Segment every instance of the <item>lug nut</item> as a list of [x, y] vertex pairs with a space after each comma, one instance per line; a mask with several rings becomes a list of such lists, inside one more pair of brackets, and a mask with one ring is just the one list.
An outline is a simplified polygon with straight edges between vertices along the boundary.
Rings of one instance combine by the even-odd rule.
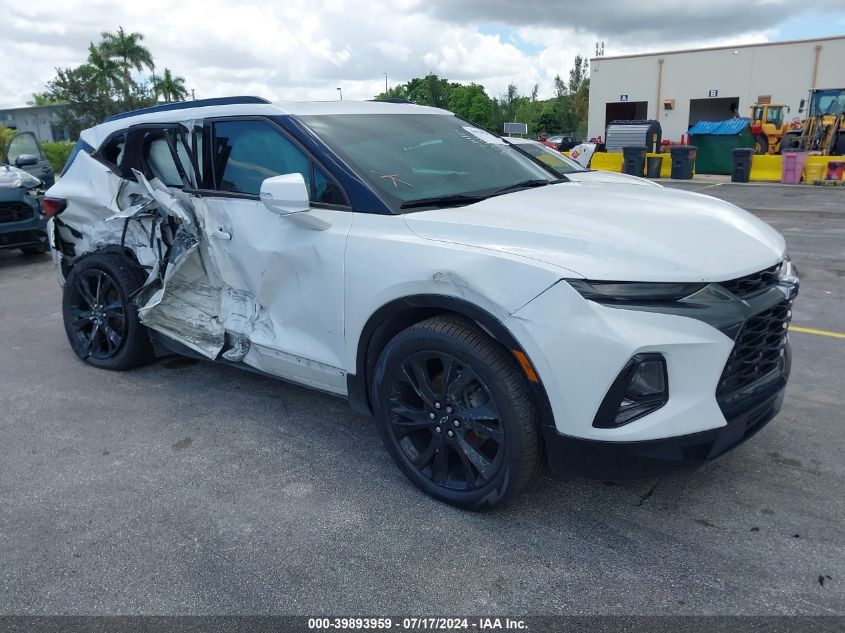
[[448, 437], [450, 437], [450, 438], [454, 436], [454, 434], [451, 430], [447, 432]]
[[434, 413], [433, 412], [429, 414], [429, 418], [433, 420], [436, 417]]
[[458, 426], [459, 428], [460, 424], [459, 420], [454, 420], [453, 422], [453, 426], [457, 428]]
[[[440, 432], [441, 434], [442, 430], [440, 426], [436, 426], [438, 427], [435, 427], [435, 432], [439, 434]], [[451, 431], [450, 432], [451, 434]]]
[[454, 411], [453, 410], [451, 406], [447, 406], [446, 408], [446, 412], [450, 414]]
[[441, 404], [438, 402], [436, 402], [435, 405], [435, 409], [439, 409], [438, 410], [441, 408]]

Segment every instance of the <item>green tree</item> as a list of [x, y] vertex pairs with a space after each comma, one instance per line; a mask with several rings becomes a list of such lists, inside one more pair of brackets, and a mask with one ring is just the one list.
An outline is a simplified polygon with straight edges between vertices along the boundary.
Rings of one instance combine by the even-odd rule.
[[116, 92], [122, 88], [122, 73], [119, 64], [113, 60], [100, 48], [91, 43], [89, 45], [89, 54], [87, 64], [91, 71], [90, 77], [92, 82], [96, 84], [95, 88], [106, 95]]
[[529, 100], [528, 98], [520, 96], [518, 88], [515, 84], [509, 84], [505, 93], [496, 99], [496, 131], [501, 133], [505, 122], [514, 122], [516, 118], [516, 113], [522, 103]]
[[6, 153], [6, 147], [11, 138], [16, 134], [16, 130], [9, 128], [7, 128], [4, 124], [0, 123], [0, 164], [2, 164], [5, 159]]
[[173, 76], [170, 68], [165, 68], [161, 78], [152, 77], [151, 80], [155, 94], [160, 95], [164, 98], [165, 102], [178, 101], [184, 101], [187, 96], [188, 92], [185, 86], [185, 81], [184, 77], [178, 76]]
[[482, 127], [493, 129], [495, 125], [493, 114], [493, 101], [486, 93], [483, 87], [478, 84], [472, 83], [468, 85], [452, 84], [449, 95], [448, 110], [473, 122]]
[[131, 68], [135, 68], [139, 73], [146, 67], [152, 71], [154, 67], [153, 57], [150, 51], [140, 43], [144, 40], [143, 34], [137, 32], [127, 33], [120, 25], [114, 33], [106, 31], [101, 33], [102, 40], [100, 47], [105, 55], [118, 60], [123, 76], [123, 89], [124, 101], [128, 103], [133, 89], [133, 82], [130, 73]]
[[555, 93], [556, 97], [559, 98], [565, 97], [568, 93], [568, 88], [561, 78], [559, 74], [554, 77]]
[[579, 55], [576, 55], [573, 66], [569, 74], [569, 78], [567, 86], [569, 94], [576, 94], [579, 90], [587, 77], [588, 69], [586, 59]]
[[[114, 33], [104, 32], [99, 45], [89, 43], [87, 63], [75, 68], [57, 68], [55, 77], [47, 84], [45, 92], [33, 94], [33, 104], [62, 103], [67, 105], [61, 115], [62, 123], [68, 127], [70, 133], [75, 136], [83, 129], [97, 124], [107, 117], [117, 113], [153, 105], [156, 101], [153, 88], [143, 80], [133, 81], [130, 73], [132, 68], [140, 70], [153, 67], [153, 55], [141, 43], [145, 37], [139, 33], [128, 33], [120, 26]], [[184, 78], [176, 75], [169, 69], [165, 69], [165, 74], [160, 83], [156, 77], [155, 83], [162, 86], [166, 100], [183, 100], [187, 95]]]
[[104, 88], [94, 67], [88, 64], [74, 68], [56, 68], [56, 77], [48, 83], [46, 93], [50, 99], [68, 104], [61, 116], [63, 124], [67, 125], [72, 136], [78, 135], [81, 130], [94, 125], [120, 110], [118, 104], [112, 99], [108, 89]]
[[586, 78], [582, 82], [577, 92], [574, 97], [574, 106], [576, 122], [576, 131], [580, 139], [586, 137], [587, 131], [588, 114], [589, 106], [589, 99], [590, 79]]
[[534, 136], [540, 131], [538, 124], [540, 116], [542, 113], [546, 102], [535, 100], [524, 100], [517, 108], [515, 115], [515, 122], [524, 123], [528, 126], [528, 134]]
[[398, 84], [388, 89], [387, 93], [381, 93], [375, 97], [377, 100], [400, 99], [408, 99], [408, 84]]
[[407, 98], [413, 103], [441, 108], [448, 108], [449, 94], [451, 87], [448, 80], [439, 78], [436, 74], [431, 73], [423, 78], [413, 78], [407, 85]]
[[40, 93], [32, 93], [32, 99], [26, 103], [31, 106], [41, 106], [52, 105], [60, 102], [53, 101], [45, 91]]

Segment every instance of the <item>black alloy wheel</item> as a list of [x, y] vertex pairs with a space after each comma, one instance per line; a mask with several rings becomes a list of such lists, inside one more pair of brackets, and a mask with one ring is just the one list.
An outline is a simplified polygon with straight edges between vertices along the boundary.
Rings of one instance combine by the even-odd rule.
[[114, 356], [125, 342], [126, 334], [126, 311], [120, 291], [115, 280], [104, 271], [96, 269], [89, 269], [76, 276], [73, 285], [69, 288], [70, 302], [70, 326], [74, 334], [75, 340], [74, 348], [79, 350], [85, 358], [104, 360]]
[[152, 361], [154, 356], [148, 333], [140, 321], [137, 307], [130, 297], [144, 282], [144, 273], [134, 264], [117, 253], [97, 253], [85, 257], [75, 264], [66, 279], [63, 296], [63, 317], [66, 334], [73, 350], [79, 358], [95, 366], [108, 369], [121, 370], [142, 365]]
[[512, 354], [471, 322], [456, 316], [446, 315], [431, 318], [413, 325], [396, 335], [384, 348], [373, 370], [371, 390], [376, 421], [386, 447], [397, 465], [411, 482], [428, 494], [444, 502], [475, 510], [495, 507], [516, 497], [542, 470], [544, 463], [538, 424], [533, 401], [524, 375]]
[[390, 418], [391, 433], [411, 465], [436, 485], [455, 490], [475, 490], [490, 482], [500, 468], [504, 454], [505, 431], [501, 419], [501, 414], [493, 396], [470, 365], [462, 362], [453, 355], [432, 350], [415, 353], [404, 362], [391, 387]]

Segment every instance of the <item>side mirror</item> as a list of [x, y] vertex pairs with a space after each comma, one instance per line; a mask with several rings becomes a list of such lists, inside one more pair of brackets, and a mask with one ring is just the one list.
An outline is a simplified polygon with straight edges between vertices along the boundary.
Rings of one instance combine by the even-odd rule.
[[260, 190], [260, 199], [269, 210], [280, 215], [286, 215], [308, 211], [310, 207], [309, 193], [303, 177], [300, 173], [291, 173], [268, 178], [263, 181]]
[[803, 112], [806, 100], [805, 99], [801, 99], [799, 106], [799, 111], [798, 109], [799, 114]]
[[15, 161], [15, 166], [19, 168], [36, 165], [40, 161], [36, 156], [29, 154], [20, 154]]

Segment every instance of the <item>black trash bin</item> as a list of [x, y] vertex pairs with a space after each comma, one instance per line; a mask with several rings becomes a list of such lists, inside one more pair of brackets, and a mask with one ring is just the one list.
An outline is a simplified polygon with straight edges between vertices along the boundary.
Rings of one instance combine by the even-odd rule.
[[692, 179], [694, 170], [697, 148], [693, 146], [678, 146], [670, 148], [671, 162], [671, 179]]
[[627, 146], [623, 148], [623, 173], [641, 177], [644, 175], [647, 147], [643, 146]]
[[648, 178], [660, 178], [663, 160], [663, 155], [659, 156], [651, 156], [647, 157], [647, 167], [646, 172]]
[[732, 158], [731, 181], [734, 182], [745, 183], [749, 182], [752, 160], [755, 150], [752, 148], [734, 148], [732, 151]]

